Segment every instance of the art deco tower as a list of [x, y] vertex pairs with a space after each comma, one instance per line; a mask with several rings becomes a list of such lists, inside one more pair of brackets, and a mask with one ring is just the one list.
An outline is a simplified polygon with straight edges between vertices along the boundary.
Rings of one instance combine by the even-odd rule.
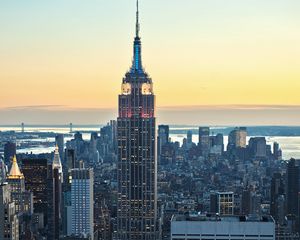
[[152, 80], [144, 70], [142, 66], [141, 51], [141, 42], [139, 34], [139, 19], [138, 2], [137, 2], [136, 25], [136, 35], [134, 41], [134, 56], [132, 66], [123, 79], [122, 84], [122, 91], [119, 97], [119, 115], [117, 123], [118, 153], [118, 222], [117, 239], [124, 240], [151, 240], [158, 239], [157, 234], [157, 165], [155, 153], [155, 116], [154, 112], [155, 98], [152, 86]]

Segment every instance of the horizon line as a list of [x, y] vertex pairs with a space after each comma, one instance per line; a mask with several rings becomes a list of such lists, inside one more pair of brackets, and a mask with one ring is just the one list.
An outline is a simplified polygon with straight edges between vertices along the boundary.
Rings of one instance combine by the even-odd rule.
[[[300, 108], [299, 104], [292, 105], [290, 104], [205, 104], [201, 105], [178, 105], [160, 106], [156, 106], [157, 109], [170, 110], [176, 110], [183, 109], [181, 110], [194, 109], [201, 109], [212, 110], [213, 108], [217, 109], [240, 110], [275, 110], [292, 109], [296, 109]], [[78, 110], [83, 111], [112, 110], [117, 110], [117, 107], [73, 107], [66, 105], [29, 105], [27, 106], [18, 106], [0, 107], [0, 111], [19, 110], [29, 110], [64, 111], [74, 111]]]

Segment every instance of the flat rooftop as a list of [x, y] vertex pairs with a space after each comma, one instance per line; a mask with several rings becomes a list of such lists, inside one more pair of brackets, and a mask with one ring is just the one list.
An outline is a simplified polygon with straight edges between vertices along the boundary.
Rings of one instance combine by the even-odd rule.
[[174, 222], [179, 221], [183, 221], [200, 222], [198, 221], [207, 222], [274, 222], [273, 218], [270, 216], [247, 215], [233, 215], [235, 216], [227, 215], [221, 215], [223, 216], [212, 214], [208, 214], [190, 213], [186, 213], [188, 214], [173, 215], [172, 220]]

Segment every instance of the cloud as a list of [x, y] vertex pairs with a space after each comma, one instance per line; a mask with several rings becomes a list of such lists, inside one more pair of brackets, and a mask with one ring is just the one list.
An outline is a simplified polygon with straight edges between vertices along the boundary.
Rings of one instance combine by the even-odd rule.
[[205, 105], [185, 106], [166, 106], [158, 107], [158, 109], [166, 111], [172, 111], [176, 110], [183, 111], [207, 110], [214, 110], [212, 111], [219, 110], [300, 110], [300, 105], [244, 105], [234, 104], [231, 104], [227, 105]]
[[[221, 126], [230, 125], [244, 125], [248, 126], [253, 125], [299, 125], [300, 113], [300, 105], [203, 105], [199, 106], [183, 106], [157, 107], [157, 124], [197, 125], [217, 125]], [[23, 122], [26, 124], [67, 124], [71, 122], [75, 124], [104, 124], [110, 120], [117, 118], [117, 108], [77, 108], [60, 105], [36, 105], [34, 106], [19, 106], [0, 109], [0, 124], [4, 125], [19, 124]]]
[[0, 111], [3, 110], [48, 110], [55, 109], [64, 108], [67, 106], [65, 105], [30, 105], [26, 106], [15, 106], [2, 108], [2, 110], [0, 107]]

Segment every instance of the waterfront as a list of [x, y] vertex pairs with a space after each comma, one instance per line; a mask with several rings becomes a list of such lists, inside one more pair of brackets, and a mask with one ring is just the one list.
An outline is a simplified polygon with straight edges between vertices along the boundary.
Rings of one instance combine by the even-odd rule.
[[[272, 144], [275, 142], [279, 143], [283, 151], [283, 158], [286, 160], [293, 158], [300, 159], [300, 136], [265, 136], [268, 144]], [[31, 141], [36, 143], [33, 147], [23, 148], [22, 149], [18, 148], [18, 153], [28, 153], [32, 152], [34, 154], [42, 153], [46, 153], [54, 151], [54, 137], [47, 137], [45, 138], [27, 139], [17, 140], [17, 145], [21, 142], [27, 142]], [[31, 127], [26, 127], [25, 131], [32, 133], [38, 132], [51, 133], [55, 133], [68, 134], [65, 137], [65, 142], [71, 139], [73, 134], [70, 135], [70, 128], [67, 126], [29, 126]], [[172, 141], [178, 141], [181, 145], [183, 140], [186, 136], [185, 132], [189, 130], [195, 131], [197, 128], [193, 127], [181, 126], [170, 126], [170, 137]], [[90, 126], [73, 126], [73, 133], [78, 131], [82, 133], [83, 139], [87, 140], [90, 139], [90, 132], [98, 132], [103, 125], [92, 125]], [[12, 131], [21, 132], [21, 128], [18, 126], [0, 126], [0, 131]], [[225, 128], [223, 127], [212, 127], [213, 132], [218, 134], [218, 130]], [[193, 142], [198, 143], [198, 135], [193, 133]], [[224, 144], [226, 148], [228, 140], [228, 136], [224, 136]], [[247, 141], [249, 140], [251, 136], [247, 137]], [[182, 131], [182, 133], [177, 133], [178, 131]]]

